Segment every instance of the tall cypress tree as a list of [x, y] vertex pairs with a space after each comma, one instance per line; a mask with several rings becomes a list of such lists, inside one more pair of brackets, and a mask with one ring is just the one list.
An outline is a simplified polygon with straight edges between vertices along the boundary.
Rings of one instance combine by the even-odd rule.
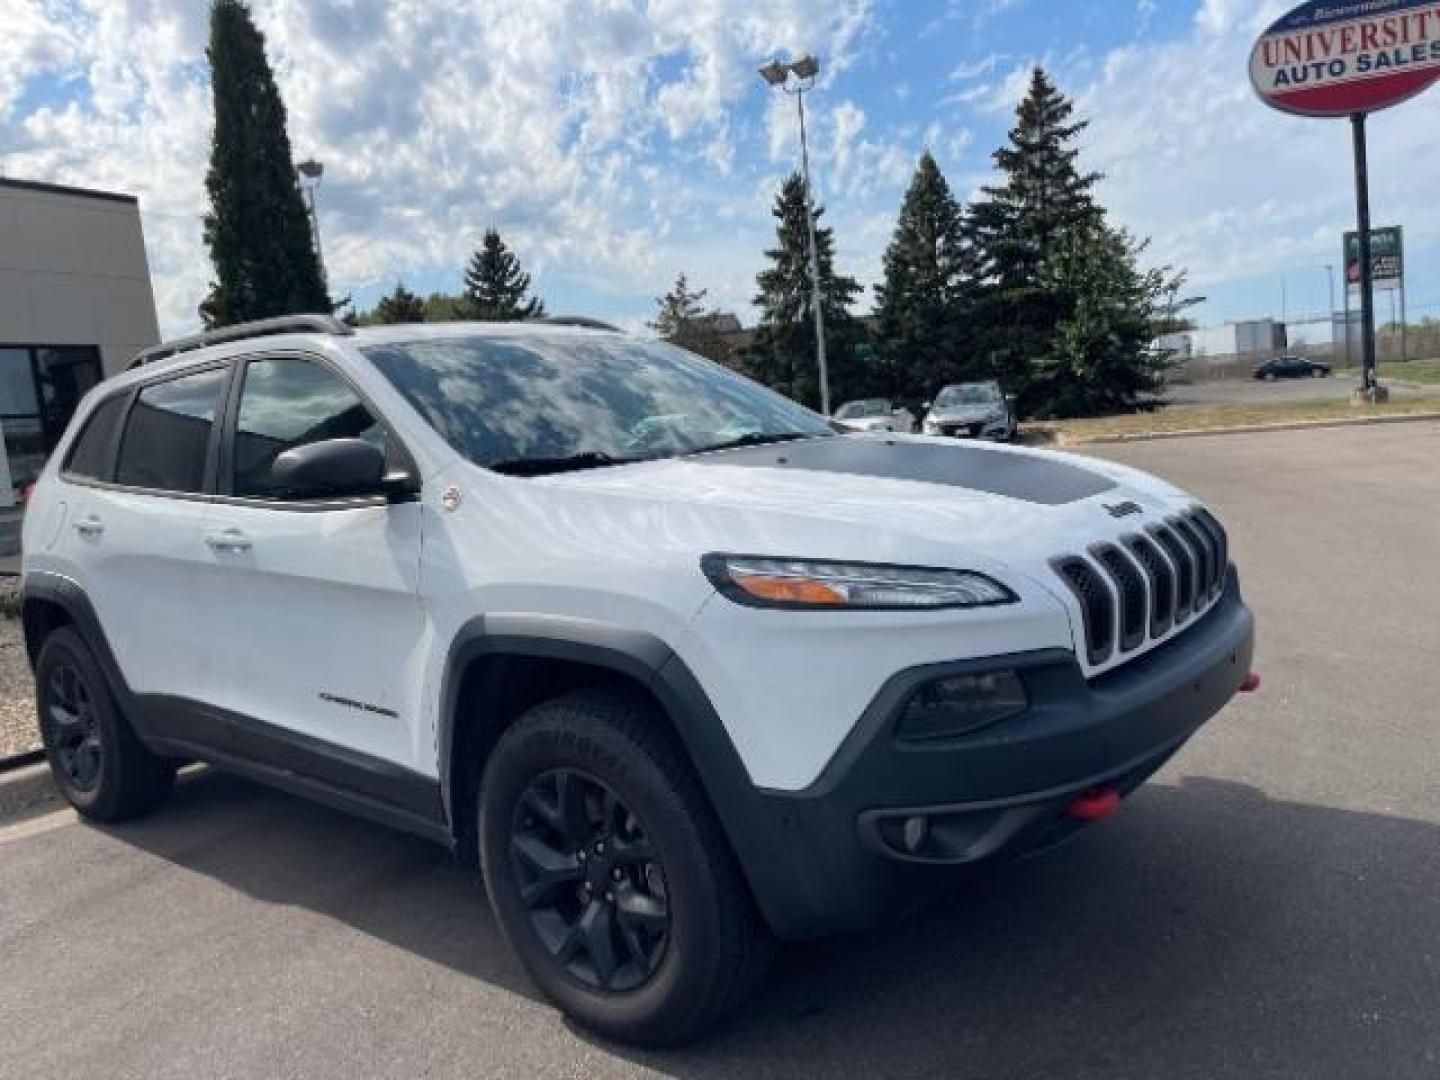
[[[799, 174], [792, 174], [784, 183], [772, 211], [777, 221], [777, 247], [765, 252], [770, 264], [757, 276], [759, 291], [754, 300], [762, 315], [754, 337], [740, 359], [746, 373], [774, 389], [813, 408], [819, 408], [820, 397], [808, 248], [804, 184]], [[863, 335], [849, 311], [861, 289], [855, 279], [834, 273], [834, 241], [832, 230], [819, 224], [824, 208], [814, 209], [822, 311], [825, 328], [832, 402], [836, 405], [869, 391], [871, 378], [856, 356], [856, 347]]]
[[542, 301], [530, 296], [531, 278], [522, 268], [518, 258], [504, 243], [496, 229], [487, 229], [481, 249], [473, 254], [464, 276], [464, 290], [469, 317], [485, 321], [515, 321], [543, 316], [546, 312]]
[[875, 319], [880, 363], [891, 392], [912, 403], [927, 399], [945, 384], [966, 377], [985, 377], [985, 371], [975, 368], [973, 353], [967, 348], [968, 306], [974, 263], [963, 230], [963, 212], [931, 153], [923, 153], [906, 195], [890, 245], [884, 256], [884, 281], [876, 287]]
[[212, 207], [204, 219], [204, 238], [215, 268], [215, 281], [199, 312], [207, 326], [214, 327], [250, 320], [303, 312], [331, 312], [332, 306], [323, 278], [286, 131], [286, 111], [264, 52], [264, 38], [254, 24], [245, 0], [213, 0], [207, 55], [211, 64], [214, 116], [211, 162], [206, 181]]

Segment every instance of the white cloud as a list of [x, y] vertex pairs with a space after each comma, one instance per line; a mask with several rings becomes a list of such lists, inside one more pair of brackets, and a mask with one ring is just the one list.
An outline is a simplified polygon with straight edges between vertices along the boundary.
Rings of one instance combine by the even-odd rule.
[[[752, 68], [765, 55], [814, 51], [826, 59], [827, 81], [845, 70], [870, 18], [870, 0], [559, 0], [441, 4], [417, 0], [253, 0], [287, 105], [294, 151], [327, 163], [320, 199], [327, 261], [336, 292], [461, 265], [486, 225], [500, 226], [543, 283], [560, 275], [597, 288], [653, 288], [671, 271], [673, 237], [751, 200], [724, 187], [735, 156], [737, 106], [761, 92]], [[192, 0], [9, 0], [0, 63], [8, 75], [0, 94], [0, 166], [7, 174], [131, 191], [140, 196], [162, 324], [169, 332], [191, 327], [211, 270], [199, 236], [210, 129], [208, 71], [203, 60], [208, 5]], [[81, 80], [85, 91], [15, 116], [12, 107], [35, 78]]]

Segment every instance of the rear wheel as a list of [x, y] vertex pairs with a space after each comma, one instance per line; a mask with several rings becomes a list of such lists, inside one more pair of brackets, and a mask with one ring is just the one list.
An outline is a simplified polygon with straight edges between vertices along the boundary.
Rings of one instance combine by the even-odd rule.
[[89, 648], [74, 630], [65, 626], [53, 632], [45, 641], [36, 664], [37, 714], [42, 741], [52, 773], [65, 799], [84, 817], [98, 821], [113, 822], [142, 814], [161, 801], [173, 786], [175, 764], [150, 753], [140, 743], [117, 706]]
[[536, 983], [575, 1021], [610, 1038], [653, 1045], [675, 1043], [691, 1037], [739, 1000], [763, 973], [771, 952], [771, 941], [716, 819], [686, 758], [648, 704], [616, 691], [592, 690], [571, 693], [532, 709], [502, 736], [487, 762], [478, 803], [481, 862], [491, 901], [503, 931]]

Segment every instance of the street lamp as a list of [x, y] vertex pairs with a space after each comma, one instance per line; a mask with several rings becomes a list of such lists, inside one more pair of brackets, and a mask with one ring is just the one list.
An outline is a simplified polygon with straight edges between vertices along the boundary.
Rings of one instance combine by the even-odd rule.
[[316, 204], [316, 192], [324, 172], [324, 164], [313, 158], [308, 158], [295, 166], [302, 179], [302, 185], [306, 193], [308, 209], [311, 222], [316, 255], [320, 270], [322, 281], [328, 282], [324, 261]]
[[828, 417], [831, 413], [821, 285], [812, 188], [809, 168], [804, 96], [813, 86], [820, 71], [819, 61], [813, 56], [807, 54], [787, 64], [775, 58], [760, 68], [758, 72], [769, 86], [780, 89], [794, 97], [797, 102], [802, 159], [802, 181], [804, 192], [808, 238], [809, 259], [822, 411]]

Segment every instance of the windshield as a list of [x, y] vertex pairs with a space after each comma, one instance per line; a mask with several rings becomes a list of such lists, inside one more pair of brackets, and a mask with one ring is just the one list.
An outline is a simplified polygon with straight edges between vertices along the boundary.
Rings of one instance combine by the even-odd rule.
[[478, 465], [511, 471], [518, 463], [556, 463], [557, 467], [589, 467], [692, 453], [729, 444], [834, 434], [818, 415], [714, 363], [665, 343], [611, 338], [548, 335], [504, 337], [460, 337], [368, 346], [360, 350], [459, 453]]
[[941, 391], [935, 402], [936, 407], [951, 407], [963, 405], [976, 405], [996, 403], [1002, 399], [999, 390], [995, 384], [968, 384], [949, 387]]
[[887, 415], [891, 412], [891, 406], [889, 400], [879, 399], [866, 400], [847, 403], [836, 413], [836, 418], [841, 420], [866, 418]]

